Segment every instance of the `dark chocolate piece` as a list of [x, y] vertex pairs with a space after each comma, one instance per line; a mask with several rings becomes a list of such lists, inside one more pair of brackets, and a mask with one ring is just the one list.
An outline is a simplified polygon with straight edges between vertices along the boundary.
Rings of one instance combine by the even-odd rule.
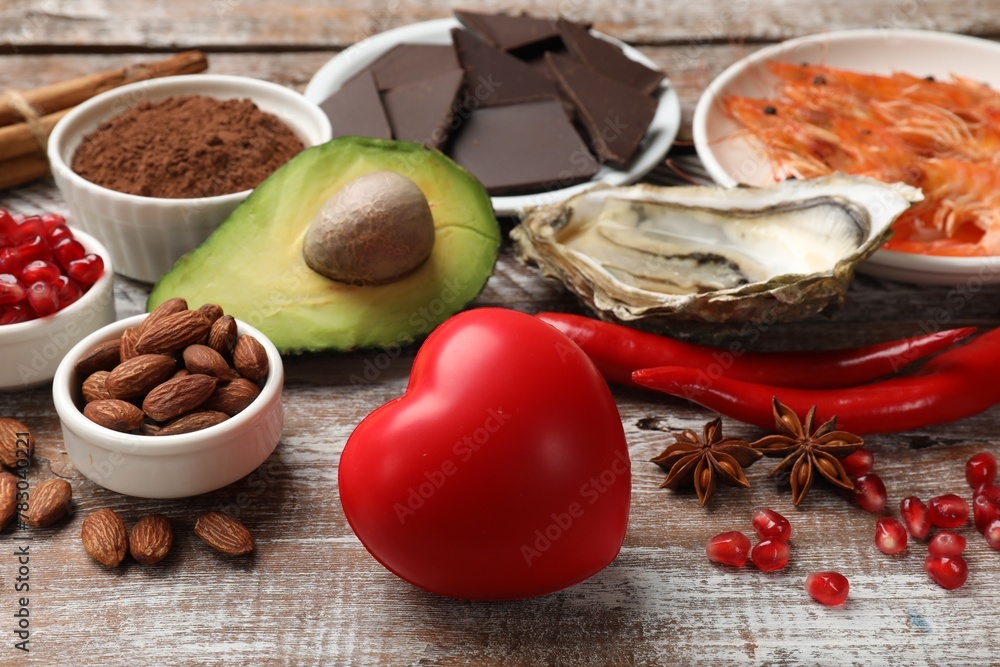
[[466, 94], [470, 108], [494, 106], [558, 98], [558, 93], [552, 81], [524, 62], [491, 46], [467, 30], [457, 28], [452, 30], [452, 38], [460, 61], [465, 73]]
[[657, 109], [658, 100], [580, 64], [569, 57], [550, 53], [545, 57], [561, 91], [575, 105], [579, 119], [587, 129], [592, 149], [602, 161], [620, 167], [626, 167], [636, 153]]
[[650, 68], [630, 58], [617, 46], [590, 33], [588, 29], [579, 24], [560, 19], [557, 23], [562, 40], [571, 55], [582, 64], [614, 80], [627, 85], [648, 95], [655, 91], [664, 78], [664, 73]]
[[538, 102], [483, 108], [474, 111], [465, 121], [450, 150], [451, 157], [474, 174], [484, 185], [490, 195], [506, 195], [553, 190], [589, 180], [597, 173], [599, 166], [565, 115], [562, 105], [557, 99]]
[[461, 69], [455, 69], [433, 77], [398, 86], [382, 94], [382, 102], [395, 138], [401, 140], [418, 142], [432, 148], [440, 148], [446, 144], [450, 133], [452, 120], [458, 104], [457, 99], [462, 88], [464, 75]]
[[371, 72], [366, 69], [348, 81], [320, 105], [330, 120], [334, 137], [353, 135], [388, 139], [392, 138], [391, 128], [383, 107], [380, 95]]
[[535, 18], [527, 15], [489, 14], [456, 9], [453, 14], [465, 26], [476, 33], [489, 44], [500, 50], [509, 51], [537, 45], [544, 42], [558, 42], [559, 34], [556, 22], [550, 19]]
[[376, 83], [380, 91], [385, 91], [421, 80], [435, 77], [450, 71], [461, 69], [453, 45], [408, 44], [404, 43], [394, 47], [381, 56], [369, 66], [375, 78]]

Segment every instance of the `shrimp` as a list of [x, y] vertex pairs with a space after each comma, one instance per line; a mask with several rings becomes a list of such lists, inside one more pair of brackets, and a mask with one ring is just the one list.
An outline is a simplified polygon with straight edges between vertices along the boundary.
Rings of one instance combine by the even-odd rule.
[[791, 177], [814, 178], [838, 171], [893, 182], [901, 181], [922, 189], [926, 198], [903, 214], [893, 225], [895, 233], [885, 247], [904, 252], [961, 256], [1000, 255], [1000, 94], [987, 85], [956, 76], [946, 83], [898, 72], [884, 77], [821, 66], [770, 62], [767, 67], [781, 82], [777, 93], [771, 100], [732, 96], [723, 100], [723, 109], [759, 143], [771, 163], [775, 180]]

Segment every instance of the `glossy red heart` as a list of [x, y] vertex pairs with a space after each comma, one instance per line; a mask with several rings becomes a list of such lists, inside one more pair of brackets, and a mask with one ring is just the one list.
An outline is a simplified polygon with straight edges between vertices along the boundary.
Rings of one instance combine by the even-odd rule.
[[561, 332], [536, 318], [511, 310], [487, 308], [468, 311], [451, 318], [432, 333], [416, 355], [406, 393], [374, 411], [358, 425], [345, 446], [339, 468], [340, 496], [347, 519], [362, 543], [379, 562], [405, 580], [434, 593], [464, 599], [518, 599], [546, 594], [582, 581], [610, 564], [619, 552], [626, 529], [630, 496], [630, 464], [620, 416], [606, 383], [583, 351]]

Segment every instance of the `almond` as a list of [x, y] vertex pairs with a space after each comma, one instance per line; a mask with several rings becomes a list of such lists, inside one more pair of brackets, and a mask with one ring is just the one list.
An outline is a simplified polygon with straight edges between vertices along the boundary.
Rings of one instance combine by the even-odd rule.
[[139, 333], [141, 334], [160, 320], [169, 315], [188, 310], [188, 305], [185, 299], [180, 297], [175, 297], [165, 301], [155, 308], [139, 325]]
[[142, 404], [143, 411], [151, 418], [159, 422], [167, 421], [195, 409], [207, 400], [216, 387], [217, 379], [206, 375], [198, 374], [193, 374], [168, 380], [149, 392]]
[[139, 355], [136, 346], [139, 336], [139, 327], [128, 327], [122, 334], [120, 338], [120, 358], [121, 362], [127, 361]]
[[251, 381], [241, 378], [237, 378], [226, 384], [218, 386], [210, 397], [201, 407], [206, 410], [215, 410], [220, 411], [230, 416], [234, 416], [250, 405], [260, 393], [259, 387]]
[[162, 427], [154, 421], [147, 419], [142, 424], [140, 427], [140, 431], [143, 435], [150, 436], [154, 436], [158, 434]]
[[179, 350], [191, 344], [202, 342], [208, 334], [212, 325], [204, 315], [197, 311], [191, 311], [185, 310], [165, 316], [142, 330], [136, 346], [139, 353], [144, 354], [167, 353]]
[[102, 370], [110, 371], [120, 363], [120, 340], [116, 339], [99, 344], [92, 348], [82, 355], [75, 365], [76, 372], [82, 377], [86, 377], [97, 371]]
[[229, 358], [238, 336], [238, 327], [234, 318], [228, 315], [224, 315], [212, 325], [209, 334], [208, 345], [224, 357]]
[[258, 382], [268, 374], [268, 364], [267, 353], [262, 344], [250, 335], [245, 334], [238, 337], [233, 350], [233, 363], [240, 375], [254, 382]]
[[24, 521], [29, 525], [36, 527], [46, 527], [56, 522], [68, 513], [72, 499], [72, 488], [66, 480], [59, 478], [52, 478], [39, 483], [30, 493], [27, 510], [24, 514]]
[[254, 550], [254, 540], [250, 532], [241, 522], [230, 516], [217, 512], [209, 512], [198, 517], [194, 530], [195, 534], [211, 547], [228, 555], [235, 556], [247, 554]]
[[82, 394], [85, 402], [88, 403], [97, 400], [113, 398], [107, 391], [106, 382], [110, 372], [101, 370], [89, 375], [82, 385]]
[[128, 536], [129, 550], [134, 559], [143, 565], [152, 565], [163, 560], [171, 548], [173, 539], [171, 521], [163, 514], [150, 514], [140, 518], [133, 527]]
[[141, 427], [144, 419], [143, 412], [133, 404], [119, 399], [100, 399], [89, 403], [85, 406], [83, 412], [84, 416], [100, 426], [119, 432], [131, 432]]
[[200, 410], [183, 415], [164, 424], [155, 434], [159, 436], [174, 435], [199, 431], [227, 420], [230, 416], [223, 412], [208, 410]]
[[12, 521], [16, 514], [17, 502], [17, 478], [12, 474], [8, 472], [0, 472], [0, 532]]
[[176, 367], [176, 361], [173, 356], [162, 354], [142, 354], [121, 363], [109, 374], [105, 384], [105, 389], [113, 398], [126, 399], [138, 398], [146, 395], [155, 387], [171, 377]]
[[23, 461], [20, 465], [25, 466], [29, 464], [34, 451], [34, 439], [29, 429], [20, 421], [10, 418], [0, 418], [0, 463], [12, 470], [19, 466], [19, 461]]
[[219, 305], [212, 303], [205, 303], [198, 309], [212, 324], [224, 315], [224, 311]]
[[209, 375], [224, 380], [229, 380], [229, 366], [225, 359], [214, 349], [206, 345], [194, 344], [184, 348], [183, 359], [186, 368], [191, 374], [199, 373]]
[[81, 531], [81, 538], [85, 549], [88, 554], [106, 567], [117, 567], [124, 559], [128, 546], [128, 535], [124, 523], [118, 514], [109, 508], [103, 508], [92, 513], [85, 518]]

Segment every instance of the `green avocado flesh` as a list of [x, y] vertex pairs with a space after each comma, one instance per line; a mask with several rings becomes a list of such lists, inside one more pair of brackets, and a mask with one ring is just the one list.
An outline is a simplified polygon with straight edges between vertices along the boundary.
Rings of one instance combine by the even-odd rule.
[[[192, 309], [209, 302], [219, 304], [225, 312], [261, 330], [283, 353], [392, 346], [423, 336], [478, 296], [492, 272], [500, 244], [500, 232], [488, 194], [472, 175], [443, 155], [412, 143], [344, 136], [299, 154], [264, 181], [202, 245], [184, 256], [155, 284], [146, 307], [150, 310], [171, 297], [184, 297]], [[426, 196], [434, 218], [435, 240], [431, 256], [419, 269], [395, 282], [377, 286], [355, 286], [330, 280], [307, 267], [301, 250], [307, 229], [320, 207], [347, 182], [373, 171], [394, 171], [414, 181]]]

